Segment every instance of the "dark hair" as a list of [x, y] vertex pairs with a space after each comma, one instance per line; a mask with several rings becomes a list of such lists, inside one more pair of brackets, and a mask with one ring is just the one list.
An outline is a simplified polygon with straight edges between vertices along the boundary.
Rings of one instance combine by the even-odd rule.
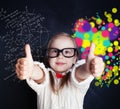
[[[74, 37], [73, 39], [71, 35], [67, 33], [61, 32], [62, 33], [58, 33], [53, 36], [48, 43], [48, 44], [47, 48], [50, 48], [52, 44], [52, 43], [56, 38], [61, 37], [68, 37], [71, 41], [72, 39], [72, 41], [74, 45], [76, 49], [77, 47], [77, 52], [76, 53], [77, 57], [79, 57], [79, 53], [77, 44], [76, 43]], [[72, 73], [69, 72], [62, 78], [60, 86], [58, 90], [58, 92], [60, 88], [61, 89], [65, 86], [63, 85], [68, 85], [68, 81], [70, 81], [70, 74]], [[54, 93], [56, 92], [55, 88], [55, 84], [54, 79], [51, 71], [50, 73], [49, 71], [50, 75], [50, 82], [52, 90]], [[45, 59], [45, 63], [46, 67], [50, 67], [49, 63], [49, 59], [46, 54]]]

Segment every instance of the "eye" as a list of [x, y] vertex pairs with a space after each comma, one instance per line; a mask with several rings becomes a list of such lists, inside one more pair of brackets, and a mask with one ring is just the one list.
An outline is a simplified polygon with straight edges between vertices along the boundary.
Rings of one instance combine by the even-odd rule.
[[67, 54], [71, 54], [72, 51], [69, 49], [67, 49], [63, 51], [65, 52], [63, 53]]
[[49, 55], [54, 55], [58, 53], [58, 50], [53, 48], [52, 47], [49, 51]]
[[59, 52], [58, 51], [57, 49], [51, 49], [50, 52], [55, 53]]

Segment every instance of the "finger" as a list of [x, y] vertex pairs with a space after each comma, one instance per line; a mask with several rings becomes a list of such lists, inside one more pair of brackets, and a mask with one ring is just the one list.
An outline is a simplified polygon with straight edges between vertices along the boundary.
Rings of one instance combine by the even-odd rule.
[[32, 57], [30, 45], [28, 44], [25, 45], [25, 50], [26, 58], [33, 59]]
[[17, 77], [21, 80], [23, 80], [27, 78], [26, 73], [26, 71], [23, 72], [23, 71], [16, 70]]
[[16, 73], [28, 71], [28, 67], [26, 65], [22, 65], [18, 63], [15, 65], [16, 69]]
[[91, 60], [91, 64], [104, 63], [102, 58], [100, 57], [95, 57], [95, 58]]
[[15, 65], [15, 70], [16, 70], [20, 69], [18, 68], [18, 64]]
[[96, 57], [94, 55], [95, 45], [96, 44], [92, 43], [91, 42], [90, 51], [86, 60], [87, 61], [86, 68], [89, 72], [90, 71], [90, 67], [91, 61]]
[[22, 80], [26, 79], [24, 75], [20, 73], [18, 73], [20, 74], [16, 76], [21, 80]]
[[27, 71], [28, 69], [28, 67], [23, 65], [19, 65], [18, 68], [20, 71]]
[[19, 79], [20, 79], [20, 77], [22, 74], [19, 69], [16, 69], [16, 74]]
[[26, 65], [28, 64], [28, 60], [25, 58], [21, 58], [17, 60], [17, 64]]
[[96, 75], [101, 75], [104, 70], [104, 63], [103, 62], [99, 62], [100, 66], [99, 65], [91, 64], [90, 69], [90, 70], [92, 74], [98, 76]]
[[90, 67], [91, 72], [94, 73], [98, 71], [99, 68], [100, 67], [93, 64], [91, 64]]
[[95, 77], [99, 77], [103, 74], [101, 73], [93, 73], [93, 76]]
[[19, 75], [19, 72], [17, 68], [15, 71], [18, 78]]

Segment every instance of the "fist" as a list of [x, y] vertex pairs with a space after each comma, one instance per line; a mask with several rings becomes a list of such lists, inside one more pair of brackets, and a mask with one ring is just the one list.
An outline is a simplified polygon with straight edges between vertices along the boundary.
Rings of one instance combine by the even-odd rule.
[[94, 55], [95, 45], [96, 44], [92, 43], [90, 49], [90, 51], [88, 55], [87, 62], [86, 61], [87, 65], [87, 70], [92, 73], [94, 77], [98, 77], [102, 75], [102, 73], [104, 70], [104, 63], [102, 58]]
[[91, 60], [90, 65], [90, 70], [94, 77], [98, 77], [102, 75], [102, 73], [104, 70], [104, 63], [102, 59], [102, 58], [99, 57], [95, 57], [95, 58]]
[[26, 44], [25, 47], [25, 53], [26, 57], [18, 59], [16, 65], [16, 72], [17, 76], [20, 80], [24, 80], [25, 79], [30, 78], [31, 75], [33, 70], [34, 65], [33, 64], [33, 60], [30, 47], [29, 44]]

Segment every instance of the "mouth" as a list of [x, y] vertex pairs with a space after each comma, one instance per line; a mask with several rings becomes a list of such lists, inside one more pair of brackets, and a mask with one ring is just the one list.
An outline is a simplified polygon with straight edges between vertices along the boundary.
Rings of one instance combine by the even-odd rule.
[[61, 62], [56, 62], [56, 65], [61, 66], [65, 65], [65, 63]]

